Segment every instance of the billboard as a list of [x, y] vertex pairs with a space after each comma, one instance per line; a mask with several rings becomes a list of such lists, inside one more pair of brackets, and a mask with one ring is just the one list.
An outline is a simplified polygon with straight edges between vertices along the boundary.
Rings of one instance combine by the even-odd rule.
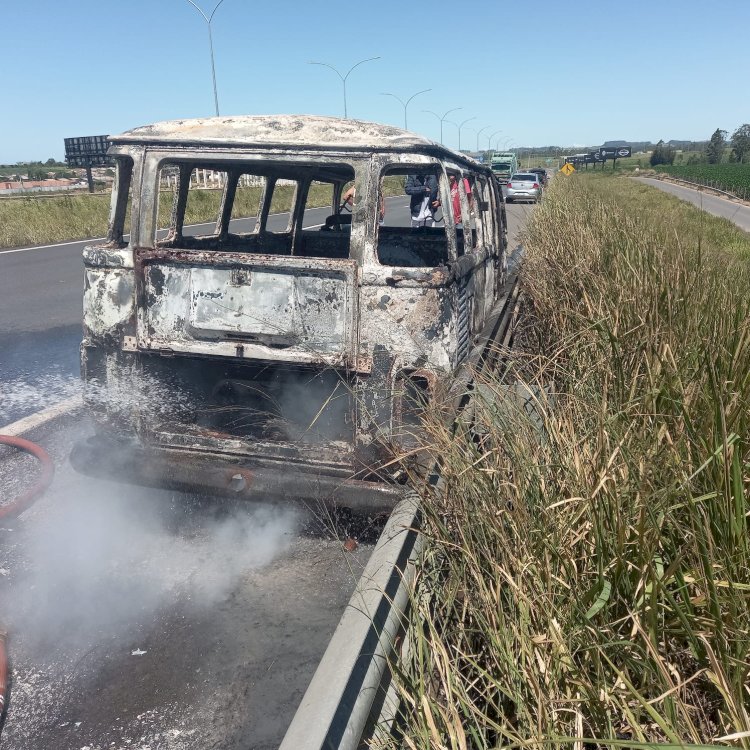
[[110, 143], [107, 135], [92, 136], [65, 138], [65, 158], [70, 167], [110, 166], [114, 161], [106, 155]]
[[629, 157], [632, 155], [632, 151], [631, 146], [623, 146], [619, 147], [599, 147], [599, 154], [604, 160], [609, 159], [615, 159]]

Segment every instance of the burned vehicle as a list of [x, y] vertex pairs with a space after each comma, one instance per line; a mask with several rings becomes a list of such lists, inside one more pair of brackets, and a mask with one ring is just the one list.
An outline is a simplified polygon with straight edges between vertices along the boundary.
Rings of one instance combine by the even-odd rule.
[[[107, 241], [86, 247], [82, 355], [85, 397], [98, 430], [95, 437], [74, 447], [73, 465], [90, 473], [115, 473], [130, 481], [221, 493], [340, 501], [350, 505], [387, 504], [395, 497], [393, 450], [406, 445], [423, 406], [467, 358], [488, 323], [505, 274], [505, 231], [503, 199], [488, 167], [405, 130], [371, 123], [314, 116], [242, 116], [157, 123], [110, 137], [116, 170]], [[402, 185], [413, 175], [436, 180], [439, 205], [435, 226], [414, 226]]]

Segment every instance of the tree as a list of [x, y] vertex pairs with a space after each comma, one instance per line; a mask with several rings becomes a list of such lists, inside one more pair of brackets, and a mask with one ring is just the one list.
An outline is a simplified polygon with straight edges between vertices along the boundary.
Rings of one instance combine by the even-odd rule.
[[661, 139], [656, 145], [653, 150], [650, 157], [650, 162], [651, 166], [656, 166], [662, 164], [673, 164], [675, 158], [676, 152], [670, 145], [666, 144]]
[[743, 163], [745, 155], [750, 153], [750, 124], [743, 124], [735, 130], [731, 137], [731, 144], [733, 152], [738, 162]]
[[721, 162], [726, 144], [726, 138], [727, 132], [721, 129], [717, 128], [712, 135], [710, 140], [706, 148], [707, 161], [711, 164], [717, 164]]

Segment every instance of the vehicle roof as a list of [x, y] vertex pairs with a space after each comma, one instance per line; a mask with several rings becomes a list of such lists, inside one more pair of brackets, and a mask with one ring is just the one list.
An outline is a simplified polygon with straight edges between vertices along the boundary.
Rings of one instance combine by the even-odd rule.
[[311, 115], [242, 115], [165, 121], [138, 127], [110, 137], [112, 144], [161, 144], [171, 146], [237, 147], [241, 146], [280, 147], [333, 150], [363, 150], [439, 152], [477, 167], [482, 166], [472, 159], [412, 132], [391, 126], [364, 121]]

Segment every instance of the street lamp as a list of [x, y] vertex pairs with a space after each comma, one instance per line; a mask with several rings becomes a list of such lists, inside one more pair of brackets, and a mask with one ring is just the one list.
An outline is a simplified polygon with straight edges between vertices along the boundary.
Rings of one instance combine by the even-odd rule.
[[390, 96], [396, 99], [400, 102], [404, 109], [404, 129], [408, 131], [407, 116], [407, 109], [410, 102], [417, 96], [423, 93], [431, 91], [433, 89], [427, 89], [425, 90], [419, 91], [411, 96], [404, 102], [401, 98], [394, 94], [389, 92], [382, 92], [381, 95], [385, 95]]
[[443, 143], [443, 122], [446, 120], [447, 116], [453, 112], [460, 110], [463, 107], [457, 107], [447, 111], [441, 116], [435, 112], [430, 110], [423, 110], [423, 112], [429, 113], [437, 117], [440, 122], [440, 140], [441, 146]]
[[468, 118], [459, 124], [456, 125], [458, 130], [458, 150], [461, 151], [461, 133], [463, 128], [467, 123], [477, 119], [475, 115], [474, 117]]
[[488, 139], [488, 149], [491, 149], [491, 143], [493, 139], [501, 133], [502, 133], [502, 130], [496, 130]]
[[219, 110], [217, 90], [215, 70], [214, 55], [212, 37], [212, 30], [211, 23], [214, 15], [219, 7], [225, 0], [220, 0], [215, 6], [209, 17], [207, 16], [199, 6], [192, 0], [187, 0], [201, 15], [203, 17], [207, 24], [209, 40], [211, 65], [216, 116], [219, 116]]
[[363, 63], [379, 59], [381, 58], [377, 56], [370, 58], [364, 59], [358, 62], [350, 68], [344, 76], [333, 66], [327, 63], [314, 61], [310, 61], [309, 64], [319, 65], [327, 67], [335, 72], [341, 80], [343, 85], [344, 109], [344, 119], [348, 118], [347, 108], [346, 85], [346, 81], [353, 70]]
[[476, 147], [477, 155], [479, 152], [479, 139], [481, 134], [491, 126], [487, 125], [479, 130], [478, 132], [477, 130], [477, 139], [476, 143], [477, 143]]

